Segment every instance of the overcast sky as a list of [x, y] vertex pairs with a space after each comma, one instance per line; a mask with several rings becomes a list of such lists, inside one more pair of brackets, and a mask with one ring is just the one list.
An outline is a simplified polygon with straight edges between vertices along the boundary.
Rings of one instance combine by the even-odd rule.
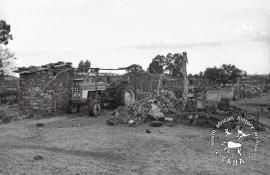
[[6, 20], [11, 26], [14, 39], [9, 45], [10, 49], [16, 53], [18, 66], [40, 65], [60, 61], [70, 61], [76, 66], [81, 59], [89, 59], [93, 67], [114, 68], [126, 66], [133, 64], [141, 64], [145, 70], [155, 55], [187, 51], [189, 60], [188, 73], [197, 73], [210, 66], [219, 66], [224, 63], [231, 63], [251, 74], [264, 74], [270, 72], [270, 0], [264, 0], [137, 0], [20, 0], [0, 0], [0, 18]]

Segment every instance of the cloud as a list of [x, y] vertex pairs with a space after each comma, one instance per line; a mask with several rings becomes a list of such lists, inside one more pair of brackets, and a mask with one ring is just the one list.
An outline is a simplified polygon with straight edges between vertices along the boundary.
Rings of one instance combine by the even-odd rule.
[[253, 41], [258, 42], [264, 42], [270, 44], [270, 36], [269, 35], [267, 36], [259, 36], [254, 38]]
[[268, 32], [262, 32], [260, 33], [259, 33], [253, 37], [252, 41], [259, 42], [264, 42], [270, 44], [270, 33]]
[[221, 41], [203, 42], [195, 42], [185, 43], [181, 43], [173, 42], [175, 43], [163, 42], [151, 43], [141, 44], [133, 46], [133, 48], [138, 49], [158, 49], [163, 48], [161, 49], [166, 49], [171, 48], [169, 49], [180, 48], [193, 48], [202, 47], [219, 46], [233, 44], [234, 44], [241, 41], [227, 41], [223, 40], [225, 41]]
[[256, 28], [246, 25], [240, 25], [242, 26], [237, 26], [235, 29], [235, 31], [242, 35], [244, 38], [248, 38], [245, 40], [250, 41], [259, 42], [263, 42], [270, 43], [270, 34], [269, 29], [260, 29]]
[[250, 26], [244, 25], [240, 26], [235, 27], [236, 35], [230, 39], [226, 40], [207, 41], [201, 42], [189, 42], [183, 43], [178, 41], [174, 42], [160, 42], [144, 43], [133, 46], [131, 47], [134, 49], [168, 49], [189, 48], [206, 47], [219, 46], [230, 45], [241, 44], [249, 42], [262, 42], [270, 44], [270, 32], [267, 31], [269, 30], [263, 29], [256, 29]]

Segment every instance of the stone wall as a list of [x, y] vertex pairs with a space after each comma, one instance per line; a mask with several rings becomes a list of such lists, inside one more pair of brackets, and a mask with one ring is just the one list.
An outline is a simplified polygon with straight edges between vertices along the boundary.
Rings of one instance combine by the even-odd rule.
[[[157, 74], [143, 73], [139, 73], [137, 74], [129, 75], [129, 77], [131, 85], [137, 89], [145, 91], [156, 91], [158, 88], [160, 82], [160, 89], [176, 90], [180, 90], [183, 86], [183, 82], [182, 78], [174, 78], [171, 76], [164, 74]], [[162, 75], [162, 79], [161, 77]]]
[[19, 108], [22, 114], [28, 115], [35, 114], [39, 114], [44, 115], [49, 114], [53, 112], [59, 111], [63, 112], [66, 111], [71, 97], [71, 89], [73, 81], [74, 71], [70, 66], [64, 66], [56, 68], [27, 73], [21, 73], [20, 76], [19, 104]]

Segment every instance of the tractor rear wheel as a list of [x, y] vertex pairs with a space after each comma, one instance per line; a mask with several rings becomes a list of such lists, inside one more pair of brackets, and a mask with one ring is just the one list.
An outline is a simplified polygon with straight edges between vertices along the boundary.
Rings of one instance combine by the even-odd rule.
[[93, 116], [96, 117], [100, 115], [101, 111], [101, 105], [99, 101], [93, 100], [95, 101], [90, 102], [88, 108], [89, 116]]
[[124, 86], [119, 88], [118, 99], [118, 104], [122, 106], [127, 106], [135, 102], [135, 91], [133, 87], [129, 85]]

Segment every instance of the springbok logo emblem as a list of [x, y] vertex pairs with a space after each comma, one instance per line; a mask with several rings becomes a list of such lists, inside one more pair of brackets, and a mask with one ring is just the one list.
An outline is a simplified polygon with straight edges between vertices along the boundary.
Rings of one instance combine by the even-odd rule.
[[242, 137], [243, 138], [250, 136], [252, 134], [246, 134], [241, 130], [237, 129], [238, 134], [237, 135], [239, 141]]
[[[216, 128], [219, 129], [224, 124], [231, 121], [240, 123], [234, 128], [226, 128], [222, 130], [212, 130], [211, 135], [210, 141], [211, 145], [215, 150], [215, 154], [218, 155], [220, 161], [225, 163], [229, 165], [240, 165], [245, 164], [247, 160], [249, 160], [254, 152], [256, 152], [259, 144], [259, 139], [258, 134], [253, 125], [246, 119], [238, 116], [236, 117], [231, 117], [224, 119], [220, 121], [216, 124]], [[251, 140], [255, 140], [255, 144]]]
[[223, 141], [221, 144], [223, 147], [224, 145], [224, 151], [228, 150], [227, 151], [228, 154], [231, 149], [236, 149], [239, 156], [241, 156], [241, 148], [243, 144], [239, 143], [236, 143], [231, 141], [225, 142], [227, 141]]
[[233, 134], [234, 133], [229, 132], [228, 129], [229, 128], [225, 129], [225, 135], [226, 137]]
[[[243, 143], [239, 143], [231, 141], [224, 141], [220, 144], [223, 146], [224, 146], [224, 151], [228, 151], [226, 152], [229, 153], [231, 149], [236, 149], [239, 156], [241, 156], [241, 150]], [[239, 138], [237, 140], [238, 142], [241, 138], [245, 138], [251, 135], [252, 134], [247, 134], [245, 133], [241, 130], [237, 129], [237, 136], [235, 137]], [[224, 133], [227, 138], [229, 136], [232, 135], [234, 134], [231, 132], [229, 132], [228, 128], [226, 128]]]

